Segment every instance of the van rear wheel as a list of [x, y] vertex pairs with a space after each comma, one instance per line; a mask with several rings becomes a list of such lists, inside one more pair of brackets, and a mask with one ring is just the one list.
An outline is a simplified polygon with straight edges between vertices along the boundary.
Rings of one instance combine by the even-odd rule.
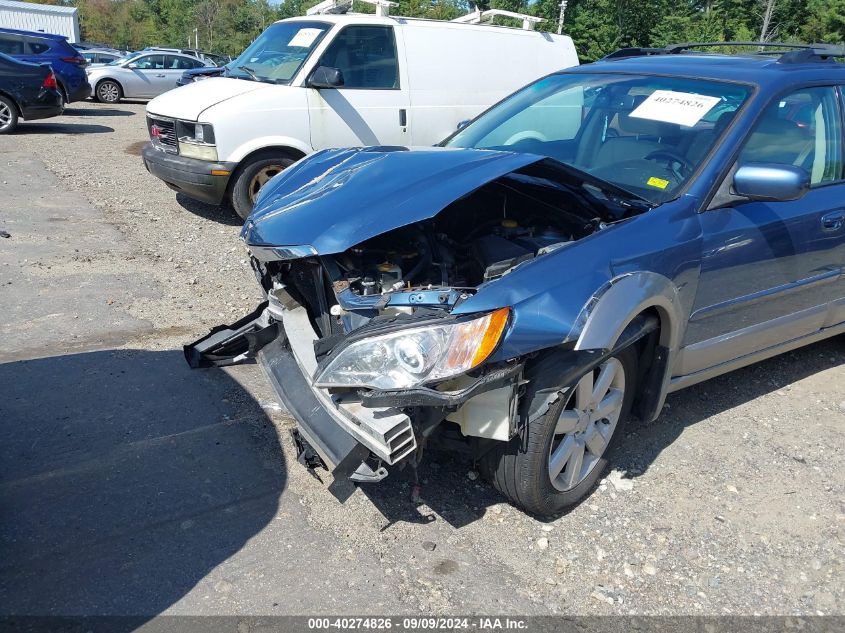
[[[518, 435], [509, 442], [499, 444], [482, 458], [480, 465], [483, 474], [510, 502], [528, 512], [540, 516], [554, 515], [578, 503], [590, 493], [606, 469], [608, 457], [618, 442], [629, 414], [636, 389], [637, 357], [635, 348], [628, 347], [583, 376], [572, 390], [560, 393], [559, 398], [549, 406], [545, 414], [530, 422], [526, 422]], [[529, 392], [526, 396], [546, 399], [547, 393], [533, 395]]]
[[232, 206], [241, 218], [246, 219], [252, 211], [256, 198], [261, 188], [273, 177], [295, 162], [294, 158], [281, 154], [264, 153], [255, 156], [246, 163], [239, 167], [231, 192], [231, 198]]

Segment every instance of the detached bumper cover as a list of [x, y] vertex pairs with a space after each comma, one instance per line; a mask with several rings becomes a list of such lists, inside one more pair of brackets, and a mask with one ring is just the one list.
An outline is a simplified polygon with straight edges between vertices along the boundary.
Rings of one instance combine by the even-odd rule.
[[297, 420], [300, 433], [319, 455], [336, 480], [349, 478], [369, 455], [370, 451], [339, 426], [335, 420], [315, 397], [305, 377], [300, 370], [284, 336], [280, 336], [259, 351], [258, 359], [274, 388], [287, 409]]
[[[221, 162], [212, 162], [189, 158], [156, 149], [148, 142], [143, 149], [142, 156], [146, 169], [152, 174], [162, 180], [173, 189], [197, 200], [216, 205], [223, 201], [231, 174], [236, 167], [237, 163]], [[214, 175], [211, 171], [225, 171], [228, 175]]]
[[[265, 301], [252, 313], [232, 325], [214, 328], [208, 335], [184, 347], [185, 358], [192, 368], [232, 365], [255, 357], [264, 370], [282, 402], [297, 421], [300, 435], [319, 456], [335, 479], [328, 489], [342, 500], [351, 492], [350, 481], [378, 481], [388, 474], [382, 467], [373, 472], [366, 463], [372, 453], [388, 464], [394, 464], [411, 454], [417, 446], [408, 417], [396, 410], [363, 408], [359, 403], [336, 400], [323, 390], [313, 387], [310, 376], [296, 355], [302, 356], [309, 342], [305, 340], [290, 341], [282, 324], [270, 314]], [[302, 319], [305, 310], [299, 307], [293, 314], [285, 313], [285, 323], [295, 327], [294, 332], [302, 334], [302, 323], [288, 323], [288, 319]]]

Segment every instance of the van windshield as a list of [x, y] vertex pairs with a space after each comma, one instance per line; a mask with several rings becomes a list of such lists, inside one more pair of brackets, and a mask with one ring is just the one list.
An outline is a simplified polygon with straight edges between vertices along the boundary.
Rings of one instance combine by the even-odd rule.
[[232, 63], [227, 67], [226, 76], [272, 83], [289, 83], [332, 25], [316, 21], [296, 21], [276, 22], [268, 28]]
[[550, 157], [655, 204], [674, 198], [718, 141], [750, 94], [749, 87], [736, 84], [681, 77], [573, 73], [552, 75], [524, 88], [492, 108], [446, 141], [445, 146], [501, 150], [532, 153]]

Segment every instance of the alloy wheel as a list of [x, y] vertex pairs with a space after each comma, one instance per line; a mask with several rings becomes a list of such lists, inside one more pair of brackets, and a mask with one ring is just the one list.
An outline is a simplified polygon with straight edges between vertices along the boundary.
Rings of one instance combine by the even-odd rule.
[[110, 103], [118, 102], [119, 97], [119, 89], [117, 85], [111, 82], [104, 82], [99, 85], [97, 90], [100, 100]]
[[250, 201], [253, 205], [261, 188], [273, 177], [283, 171], [284, 166], [280, 165], [268, 165], [261, 168], [253, 177], [249, 185], [248, 191]]
[[608, 445], [617, 425], [623, 406], [625, 390], [625, 372], [621, 363], [612, 357], [593, 371], [583, 376], [569, 395], [568, 400], [558, 419], [549, 453], [548, 467], [551, 483], [559, 491], [571, 490], [585, 479], [600, 460]]
[[8, 104], [3, 101], [0, 101], [0, 130], [4, 129], [10, 126], [13, 120], [13, 114], [11, 108]]

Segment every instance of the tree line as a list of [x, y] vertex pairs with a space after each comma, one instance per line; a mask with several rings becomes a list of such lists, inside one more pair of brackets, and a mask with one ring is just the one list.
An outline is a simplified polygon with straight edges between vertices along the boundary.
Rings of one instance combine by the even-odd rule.
[[[563, 31], [573, 37], [582, 61], [592, 61], [618, 48], [631, 46], [650, 47], [685, 41], [769, 41], [842, 43], [845, 38], [845, 0], [568, 0]], [[319, 0], [284, 0], [276, 6], [265, 0], [39, 0], [45, 2], [78, 7], [83, 40], [134, 50], [151, 45], [183, 47], [198, 40], [201, 49], [237, 56], [264, 28], [276, 20], [302, 14]], [[538, 30], [557, 31], [561, 0], [477, 0], [480, 9], [497, 8], [543, 17]], [[392, 9], [392, 14], [450, 20], [472, 10], [468, 0], [399, 0], [399, 6]], [[358, 1], [355, 11], [373, 11], [371, 6]], [[507, 19], [497, 19], [507, 25]]]

